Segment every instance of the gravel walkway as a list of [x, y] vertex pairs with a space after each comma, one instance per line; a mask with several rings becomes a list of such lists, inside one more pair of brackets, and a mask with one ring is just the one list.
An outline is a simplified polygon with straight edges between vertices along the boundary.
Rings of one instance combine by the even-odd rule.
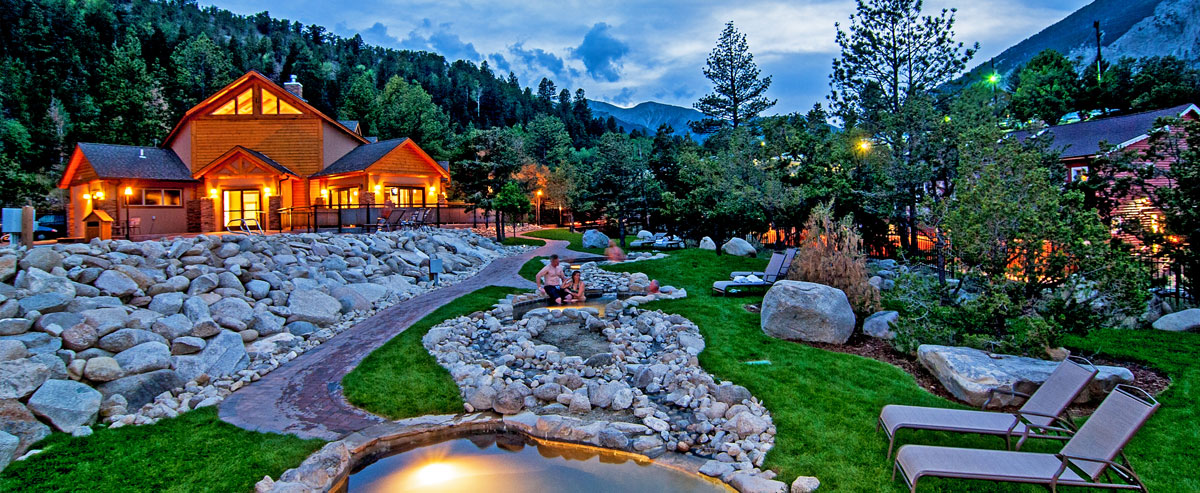
[[367, 355], [429, 313], [467, 293], [492, 285], [533, 288], [533, 283], [518, 276], [518, 271], [530, 258], [555, 254], [568, 257], [584, 255], [567, 249], [568, 241], [546, 240], [546, 245], [519, 255], [497, 259], [474, 276], [451, 286], [441, 288], [398, 303], [345, 331], [229, 396], [219, 406], [220, 419], [245, 429], [266, 432], [294, 434], [301, 437], [334, 440], [386, 420], [351, 406], [343, 396], [340, 381]]

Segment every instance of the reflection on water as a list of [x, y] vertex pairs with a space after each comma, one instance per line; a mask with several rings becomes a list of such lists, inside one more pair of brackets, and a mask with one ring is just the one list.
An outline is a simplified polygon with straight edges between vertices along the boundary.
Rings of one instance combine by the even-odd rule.
[[514, 318], [519, 320], [525, 313], [538, 308], [545, 308], [549, 310], [561, 310], [571, 308], [577, 309], [587, 307], [598, 309], [598, 315], [601, 317], [605, 316], [605, 306], [618, 298], [614, 295], [593, 295], [581, 302], [567, 303], [557, 305], [552, 302], [545, 301], [541, 303], [535, 303], [516, 307], [514, 313]]
[[477, 493], [482, 492], [507, 493], [573, 492], [579, 491], [624, 493], [641, 492], [722, 492], [730, 490], [710, 480], [646, 462], [631, 460], [627, 455], [590, 448], [559, 445], [546, 443], [536, 444], [520, 436], [499, 434], [484, 434], [437, 443], [383, 458], [351, 475], [348, 482], [348, 491], [356, 493], [441, 492]]

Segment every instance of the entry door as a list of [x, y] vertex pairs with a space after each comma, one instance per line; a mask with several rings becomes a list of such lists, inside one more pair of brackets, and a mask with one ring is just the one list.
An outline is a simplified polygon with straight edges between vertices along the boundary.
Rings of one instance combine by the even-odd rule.
[[262, 211], [261, 191], [257, 190], [224, 190], [224, 202], [225, 208], [224, 213], [226, 225], [238, 220], [243, 219], [261, 221], [260, 215]]
[[425, 199], [424, 188], [416, 187], [392, 187], [390, 191], [395, 198], [397, 207], [425, 207]]

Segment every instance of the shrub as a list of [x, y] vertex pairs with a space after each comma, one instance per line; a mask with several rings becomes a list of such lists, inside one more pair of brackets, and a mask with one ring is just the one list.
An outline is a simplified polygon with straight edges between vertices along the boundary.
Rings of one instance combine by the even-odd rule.
[[869, 283], [865, 256], [862, 251], [862, 239], [853, 224], [851, 216], [847, 216], [838, 221], [834, 220], [831, 202], [816, 206], [804, 225], [804, 236], [788, 273], [788, 279], [824, 284], [841, 290], [845, 293], [855, 311], [861, 318], [879, 310], [879, 291]]

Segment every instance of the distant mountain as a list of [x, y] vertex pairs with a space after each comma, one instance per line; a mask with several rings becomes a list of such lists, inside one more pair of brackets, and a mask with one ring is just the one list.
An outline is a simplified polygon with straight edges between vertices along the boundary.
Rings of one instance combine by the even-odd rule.
[[993, 69], [1005, 77], [1044, 49], [1052, 48], [1083, 65], [1095, 62], [1096, 38], [1093, 22], [1100, 21], [1102, 54], [1105, 60], [1114, 61], [1124, 56], [1137, 58], [1149, 56], [1173, 55], [1200, 67], [1200, 0], [1096, 0], [1036, 34], [1009, 48], [994, 58], [979, 65], [966, 76], [966, 80], [978, 80]]
[[606, 119], [611, 116], [616, 120], [617, 124], [624, 128], [627, 133], [635, 129], [650, 135], [654, 135], [660, 125], [666, 124], [672, 127], [677, 135], [691, 134], [688, 122], [703, 119], [705, 115], [693, 109], [655, 102], [644, 102], [630, 108], [624, 108], [608, 103], [592, 100], [588, 100], [589, 105], [594, 117]]

